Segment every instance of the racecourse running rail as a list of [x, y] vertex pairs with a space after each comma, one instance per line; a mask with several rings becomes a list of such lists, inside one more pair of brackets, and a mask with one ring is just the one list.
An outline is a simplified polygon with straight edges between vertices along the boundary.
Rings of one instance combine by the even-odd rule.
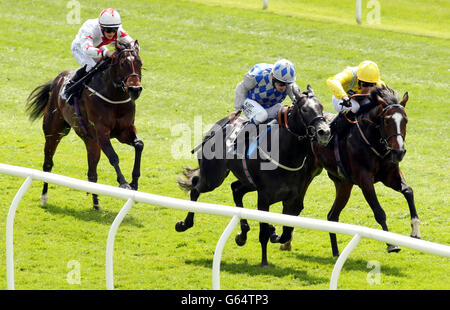
[[4, 164], [0, 164], [0, 173], [26, 178], [13, 200], [9, 209], [6, 226], [6, 240], [7, 286], [10, 290], [14, 289], [13, 227], [15, 214], [20, 201], [32, 184], [33, 180], [38, 180], [87, 192], [124, 199], [126, 203], [119, 212], [111, 226], [107, 240], [105, 265], [106, 271], [106, 289], [114, 289], [113, 270], [113, 255], [115, 235], [122, 221], [135, 202], [139, 202], [168, 208], [228, 217], [232, 218], [219, 240], [214, 253], [212, 271], [212, 289], [220, 289], [220, 263], [223, 249], [230, 235], [241, 219], [245, 219], [276, 224], [317, 230], [354, 236], [339, 257], [332, 272], [329, 288], [333, 290], [337, 289], [338, 278], [343, 265], [349, 255], [363, 237], [397, 245], [412, 249], [450, 258], [450, 246], [434, 243], [380, 230], [354, 225], [300, 217], [268, 212], [191, 201], [124, 189], [107, 185], [99, 184], [32, 169]]

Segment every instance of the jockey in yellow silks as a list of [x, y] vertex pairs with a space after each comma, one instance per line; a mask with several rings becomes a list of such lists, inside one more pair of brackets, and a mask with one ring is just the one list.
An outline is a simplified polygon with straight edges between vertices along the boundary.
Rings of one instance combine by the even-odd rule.
[[335, 110], [339, 113], [331, 123], [330, 126], [333, 130], [341, 114], [345, 112], [347, 116], [351, 116], [359, 111], [360, 105], [369, 100], [368, 98], [364, 101], [361, 102], [350, 98], [354, 94], [368, 94], [373, 87], [378, 86], [387, 86], [380, 78], [380, 73], [377, 63], [367, 60], [362, 62], [356, 67], [348, 67], [341, 72], [327, 79], [326, 83], [333, 95], [332, 98], [332, 103]]

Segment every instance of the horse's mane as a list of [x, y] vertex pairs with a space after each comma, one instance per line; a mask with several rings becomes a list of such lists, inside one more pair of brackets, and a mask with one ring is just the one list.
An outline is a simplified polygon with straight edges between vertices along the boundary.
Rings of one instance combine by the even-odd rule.
[[372, 88], [372, 89], [369, 94], [369, 96], [370, 102], [363, 105], [361, 105], [360, 112], [361, 110], [361, 114], [370, 113], [373, 109], [379, 105], [379, 102], [378, 97], [382, 98], [387, 104], [397, 104], [398, 102], [397, 92], [394, 90], [386, 86], [379, 86]]
[[378, 101], [377, 96], [381, 97], [386, 103], [391, 104], [398, 104], [398, 96], [396, 91], [392, 89], [387, 86], [383, 86], [381, 87], [377, 86], [370, 91], [370, 98], [372, 103], [377, 103]]
[[133, 48], [131, 44], [127, 42], [119, 42], [118, 40], [116, 47], [116, 49], [120, 50], [127, 49], [131, 49]]

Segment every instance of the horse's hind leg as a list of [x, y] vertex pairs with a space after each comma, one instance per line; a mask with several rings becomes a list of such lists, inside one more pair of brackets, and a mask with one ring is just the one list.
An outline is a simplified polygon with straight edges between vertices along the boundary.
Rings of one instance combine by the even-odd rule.
[[[190, 228], [194, 225], [194, 212], [188, 212], [188, 213], [184, 221], [180, 221], [176, 223], [175, 228], [177, 232], [181, 232], [185, 231]], [[200, 194], [199, 190], [194, 187], [193, 187], [190, 192], [190, 200], [193, 201], [197, 201]]]
[[[51, 172], [53, 165], [53, 157], [56, 151], [58, 145], [62, 138], [68, 134], [70, 130], [70, 126], [64, 121], [59, 113], [55, 110], [44, 115], [43, 128], [45, 138], [44, 157], [43, 172]], [[42, 191], [41, 196], [41, 201], [43, 205], [47, 203], [49, 198], [48, 193], [48, 183], [44, 182]]]
[[[188, 179], [178, 183], [184, 188], [190, 190], [190, 201], [197, 201], [201, 193], [210, 192], [222, 184], [229, 172], [227, 169], [225, 161], [221, 160], [199, 160], [199, 164], [200, 168], [193, 170], [188, 169], [185, 171], [185, 175]], [[177, 232], [182, 232], [190, 228], [194, 225], [194, 213], [190, 211], [184, 221], [177, 222], [175, 228]]]
[[[256, 190], [254, 188], [242, 183], [239, 180], [232, 183], [231, 186], [234, 201], [236, 206], [243, 208], [243, 204], [242, 200], [244, 195], [247, 193]], [[246, 219], [241, 219], [240, 222], [241, 228], [241, 232], [236, 235], [235, 240], [236, 244], [240, 246], [245, 245], [247, 238], [247, 234], [250, 228]]]
[[[342, 182], [336, 179], [337, 180], [333, 180], [335, 185], [336, 190], [336, 194], [334, 202], [329, 212], [327, 217], [328, 221], [338, 222], [341, 211], [343, 210], [349, 200], [353, 184], [346, 182]], [[339, 256], [339, 252], [337, 243], [336, 234], [330, 232], [330, 239], [332, 250], [333, 256]]]
[[[94, 139], [89, 138], [85, 140], [84, 140], [87, 151], [88, 157], [88, 181], [96, 183], [97, 181], [97, 166], [100, 159], [101, 151], [100, 147]], [[97, 194], [92, 194], [93, 200], [93, 207], [95, 210], [99, 210], [100, 208]]]

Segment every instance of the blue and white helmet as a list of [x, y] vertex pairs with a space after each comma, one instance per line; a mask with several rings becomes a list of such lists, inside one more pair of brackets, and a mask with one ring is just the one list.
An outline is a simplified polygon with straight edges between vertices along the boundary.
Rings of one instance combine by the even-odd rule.
[[289, 60], [285, 59], [281, 59], [276, 62], [273, 67], [272, 72], [274, 78], [279, 81], [289, 84], [295, 82], [296, 79], [295, 74], [295, 66]]

